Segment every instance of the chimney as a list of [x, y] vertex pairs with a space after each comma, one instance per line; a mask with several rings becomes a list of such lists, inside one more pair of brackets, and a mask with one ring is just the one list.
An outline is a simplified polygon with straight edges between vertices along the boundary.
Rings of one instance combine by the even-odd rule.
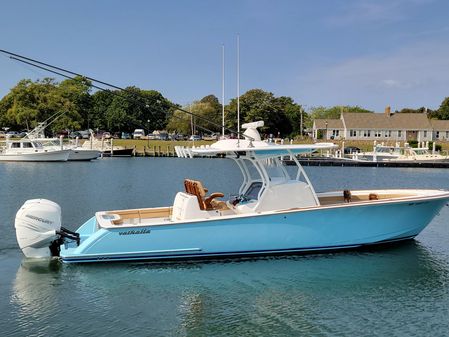
[[390, 116], [391, 114], [391, 107], [389, 106], [388, 105], [385, 109], [385, 115]]

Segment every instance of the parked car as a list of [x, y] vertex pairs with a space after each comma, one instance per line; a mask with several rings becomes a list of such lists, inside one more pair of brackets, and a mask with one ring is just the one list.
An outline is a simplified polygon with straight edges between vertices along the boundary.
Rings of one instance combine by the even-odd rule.
[[100, 130], [95, 133], [95, 137], [98, 139], [104, 138], [105, 139], [111, 138], [111, 134], [109, 132], [101, 130]]
[[121, 134], [121, 139], [131, 139], [131, 135], [129, 133], [123, 132]]
[[69, 136], [69, 131], [67, 130], [63, 130], [56, 133], [57, 137], [63, 136], [64, 138]]
[[218, 134], [214, 133], [212, 133], [212, 134], [204, 136], [203, 135], [203, 140], [207, 141], [211, 141], [218, 140]]
[[82, 131], [78, 131], [81, 135], [82, 137], [81, 138], [85, 139], [89, 139], [92, 132], [92, 130], [80, 130]]
[[189, 139], [189, 140], [193, 141], [197, 141], [202, 139], [202, 137], [198, 135], [191, 135]]
[[69, 138], [74, 139], [78, 137], [80, 139], [82, 139], [83, 138], [81, 133], [78, 131], [74, 131], [69, 134]]
[[6, 134], [6, 136], [11, 137], [18, 137], [19, 133], [20, 132], [14, 131], [8, 131]]
[[160, 140], [168, 140], [168, 133], [166, 131], [162, 131], [156, 130], [157, 131], [153, 131], [152, 135], [156, 136], [155, 137], [155, 139]]
[[145, 136], [145, 133], [143, 129], [135, 129], [133, 135], [133, 139], [143, 139], [141, 138]]
[[344, 154], [360, 153], [361, 152], [360, 148], [351, 146], [349, 147], [345, 147], [344, 150]]
[[172, 136], [171, 134], [169, 138], [172, 140], [185, 140], [185, 136], [182, 134], [173, 134]]
[[6, 138], [6, 133], [4, 131], [0, 131], [0, 138]]

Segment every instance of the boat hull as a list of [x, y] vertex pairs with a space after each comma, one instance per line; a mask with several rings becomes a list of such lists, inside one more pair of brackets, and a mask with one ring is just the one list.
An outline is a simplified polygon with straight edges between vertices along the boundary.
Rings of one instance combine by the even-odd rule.
[[10, 154], [6, 153], [4, 154], [0, 154], [0, 161], [21, 162], [48, 162], [63, 161], [67, 161], [69, 156], [69, 150], [59, 150], [57, 151], [48, 151], [30, 152], [26, 153], [26, 152], [19, 154]]
[[133, 155], [133, 153], [134, 149], [130, 148], [125, 148], [121, 149], [114, 149], [112, 153], [111, 154], [111, 150], [104, 150], [102, 151], [102, 155], [105, 157], [129, 157]]
[[77, 247], [71, 246], [61, 247], [61, 258], [65, 263], [131, 260], [170, 260], [198, 258], [310, 252], [354, 248], [413, 238], [421, 232], [447, 202], [449, 197], [445, 196], [428, 200], [413, 200], [366, 204], [338, 205], [257, 215], [172, 224], [135, 227], [121, 227], [96, 230], [96, 221], [93, 217], [78, 230], [81, 236], [81, 244]]
[[101, 155], [100, 151], [95, 150], [77, 149], [71, 149], [70, 152], [68, 159], [70, 161], [87, 161], [91, 160], [96, 159]]

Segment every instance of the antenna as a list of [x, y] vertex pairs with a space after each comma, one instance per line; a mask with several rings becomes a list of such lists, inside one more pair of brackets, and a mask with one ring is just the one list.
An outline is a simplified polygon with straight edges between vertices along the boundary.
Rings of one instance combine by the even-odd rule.
[[240, 93], [239, 95], [240, 89], [239, 77], [240, 67], [240, 59], [239, 55], [240, 55], [239, 47], [240, 43], [239, 34], [237, 36], [237, 137], [238, 141], [237, 143], [239, 147], [240, 133]]
[[225, 47], [223, 43], [222, 48], [222, 136], [224, 139], [225, 135], [225, 107], [224, 109], [225, 103]]

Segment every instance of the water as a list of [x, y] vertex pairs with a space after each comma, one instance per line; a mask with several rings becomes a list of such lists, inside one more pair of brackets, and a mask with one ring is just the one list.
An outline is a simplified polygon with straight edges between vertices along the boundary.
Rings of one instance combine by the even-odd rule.
[[[449, 326], [449, 208], [445, 207], [441, 213], [415, 241], [387, 248], [316, 255], [156, 264], [134, 263], [91, 265], [62, 265], [57, 263], [25, 261], [16, 243], [13, 223], [15, 212], [27, 198], [44, 197], [58, 202], [63, 210], [63, 222], [66, 227], [73, 229], [99, 210], [169, 205], [186, 177], [207, 181], [209, 192], [220, 191], [228, 195], [236, 192], [241, 178], [230, 160], [142, 158], [126, 159], [104, 159], [89, 163], [33, 164], [4, 163], [0, 165], [1, 184], [0, 189], [0, 330], [2, 336], [77, 336], [82, 335], [105, 336], [306, 336], [448, 336]], [[394, 188], [408, 187], [449, 189], [448, 170], [431, 169], [310, 167], [306, 169], [318, 191], [346, 188]]]

